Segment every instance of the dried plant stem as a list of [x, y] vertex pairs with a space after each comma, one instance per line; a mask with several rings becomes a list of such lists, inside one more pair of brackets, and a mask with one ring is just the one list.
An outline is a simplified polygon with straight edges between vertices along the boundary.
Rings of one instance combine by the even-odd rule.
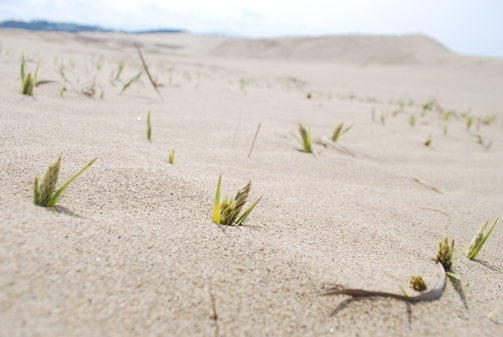
[[250, 158], [255, 142], [256, 139], [260, 129], [261, 125], [261, 123], [259, 123], [258, 127], [253, 140], [248, 156], [248, 158]]
[[150, 81], [162, 101], [163, 99], [163, 98], [159, 90], [158, 91], [158, 86], [152, 78], [152, 77], [148, 69], [148, 67], [139, 48], [139, 46], [135, 43], [134, 45], [137, 50], [143, 65], [146, 72]]
[[385, 292], [373, 291], [369, 291], [361, 289], [345, 289], [334, 291], [330, 291], [324, 294], [322, 294], [326, 296], [331, 295], [347, 295], [355, 297], [380, 296], [393, 298], [409, 302], [416, 302], [428, 300], [432, 300], [438, 298], [443, 292], [445, 287], [446, 279], [446, 274], [444, 268], [441, 263], [438, 263], [439, 268], [440, 276], [439, 280], [433, 289], [425, 293], [412, 297], [390, 293]]

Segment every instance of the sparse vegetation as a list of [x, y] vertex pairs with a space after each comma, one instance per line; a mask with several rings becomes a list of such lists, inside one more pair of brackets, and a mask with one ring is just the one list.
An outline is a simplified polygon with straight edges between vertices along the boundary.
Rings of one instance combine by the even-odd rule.
[[348, 127], [343, 130], [343, 123], [340, 123], [336, 128], [333, 133], [331, 137], [331, 140], [336, 143], [340, 140], [343, 135], [349, 131], [352, 127], [352, 125]]
[[424, 115], [426, 111], [432, 111], [436, 103], [436, 98], [431, 98], [429, 101], [424, 104], [423, 103], [422, 110], [422, 114]]
[[119, 95], [123, 95], [122, 94], [129, 86], [140, 78], [144, 71], [143, 68], [139, 73], [129, 80], [123, 87]]
[[35, 87], [39, 64], [37, 64], [37, 68], [33, 74], [29, 72], [28, 71], [25, 59], [23, 54], [22, 59], [20, 73], [21, 73], [22, 85], [22, 94], [25, 95], [31, 96], [33, 93], [33, 88]]
[[173, 148], [169, 155], [168, 160], [168, 161], [170, 164], [174, 164], [174, 158], [175, 152], [174, 148]]
[[125, 61], [123, 60], [121, 61], [119, 61], [118, 64], [117, 75], [116, 73], [115, 79], [116, 81], [119, 80], [121, 74], [123, 70], [125, 65]]
[[306, 153], [313, 153], [312, 149], [311, 140], [311, 135], [310, 131], [307, 131], [303, 125], [299, 123], [299, 132], [301, 137], [300, 139], [292, 133], [293, 136], [298, 140], [302, 147], [301, 151], [305, 152]]
[[427, 137], [424, 143], [425, 146], [430, 146], [432, 139], [431, 140], [432, 133], [430, 133]]
[[408, 118], [410, 119], [408, 120], [410, 125], [413, 126], [415, 125], [415, 117], [416, 116], [412, 115]]
[[87, 164], [76, 174], [72, 177], [61, 187], [56, 191], [55, 191], [60, 169], [61, 161], [61, 155], [59, 155], [55, 162], [51, 164], [40, 181], [38, 177], [35, 177], [34, 188], [34, 199], [33, 197], [34, 204], [45, 207], [54, 207], [64, 191], [75, 179], [94, 163], [96, 158], [91, 161]]
[[147, 117], [147, 138], [150, 142], [151, 140], [152, 129], [151, 126], [150, 112], [149, 110]]
[[427, 285], [426, 283], [420, 275], [415, 275], [417, 276], [412, 276], [410, 280], [410, 284], [413, 289], [417, 291], [423, 291], [427, 289]]
[[484, 236], [484, 231], [489, 222], [487, 221], [481, 226], [479, 230], [475, 235], [470, 243], [463, 249], [462, 254], [471, 260], [473, 260], [477, 255], [491, 234], [495, 226], [499, 219], [496, 219], [487, 233]]
[[230, 225], [241, 226], [262, 197], [260, 197], [254, 202], [251, 205], [241, 216], [240, 213], [246, 203], [251, 187], [251, 181], [250, 181], [237, 191], [235, 197], [230, 197], [227, 194], [221, 202], [220, 196], [221, 180], [222, 176], [220, 175], [218, 181], [214, 204], [212, 220], [217, 224], [232, 226]]

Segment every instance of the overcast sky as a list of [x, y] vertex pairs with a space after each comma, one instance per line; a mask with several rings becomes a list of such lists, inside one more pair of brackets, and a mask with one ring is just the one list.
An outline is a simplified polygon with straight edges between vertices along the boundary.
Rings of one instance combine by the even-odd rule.
[[214, 33], [250, 37], [270, 37], [290, 35], [305, 35], [312, 36], [334, 34], [399, 34], [422, 33], [434, 38], [452, 51], [467, 54], [503, 57], [503, 0], [300, 0], [252, 0], [246, 1], [230, 0], [29, 0], [0, 0], [0, 21], [11, 19], [22, 20], [43, 19], [52, 21], [99, 25], [105, 28], [132, 30], [163, 28], [181, 28], [196, 33]]

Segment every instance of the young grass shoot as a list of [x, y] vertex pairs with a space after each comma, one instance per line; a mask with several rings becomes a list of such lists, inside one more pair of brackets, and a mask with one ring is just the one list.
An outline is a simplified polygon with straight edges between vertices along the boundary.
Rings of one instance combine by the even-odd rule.
[[230, 226], [241, 226], [245, 220], [260, 200], [261, 200], [262, 196], [257, 199], [244, 213], [240, 214], [247, 200], [251, 187], [251, 181], [250, 181], [237, 191], [235, 197], [231, 197], [227, 195], [221, 200], [220, 194], [221, 182], [221, 174], [219, 177], [214, 203], [212, 219], [216, 224]]
[[151, 140], [152, 129], [151, 126], [150, 112], [149, 110], [147, 117], [147, 138], [150, 142]]
[[336, 143], [341, 139], [343, 135], [349, 131], [352, 127], [352, 125], [344, 129], [343, 128], [343, 124], [345, 123], [340, 123], [336, 128], [333, 133], [331, 137], [331, 140], [335, 143]]
[[312, 148], [311, 139], [311, 135], [310, 131], [307, 131], [303, 125], [299, 123], [299, 132], [301, 137], [300, 139], [292, 133], [292, 134], [299, 142], [302, 148], [301, 151], [305, 152], [306, 153], [313, 153]]
[[34, 73], [29, 73], [27, 67], [25, 59], [23, 54], [22, 59], [22, 61], [20, 70], [22, 82], [22, 93], [23, 95], [32, 96], [33, 88], [35, 87], [39, 64], [37, 64], [37, 67]]
[[174, 160], [175, 152], [174, 147], [169, 155], [168, 160], [168, 161], [170, 164], [174, 164]]
[[463, 249], [462, 254], [466, 256], [468, 259], [473, 260], [477, 255], [491, 234], [499, 218], [497, 218], [492, 225], [488, 232], [484, 236], [484, 231], [489, 222], [487, 221], [481, 226], [479, 230], [475, 235], [470, 243]]
[[144, 69], [142, 69], [139, 73], [129, 80], [123, 87], [119, 95], [123, 95], [122, 94], [129, 86], [140, 78], [144, 71]]
[[63, 186], [56, 190], [56, 186], [59, 174], [61, 162], [61, 155], [59, 155], [55, 162], [50, 165], [43, 177], [39, 180], [38, 176], [35, 177], [34, 188], [34, 196], [33, 198], [34, 204], [45, 207], [54, 207], [64, 191], [75, 179], [92, 165], [96, 159], [94, 159], [87, 164], [78, 172], [66, 182]]

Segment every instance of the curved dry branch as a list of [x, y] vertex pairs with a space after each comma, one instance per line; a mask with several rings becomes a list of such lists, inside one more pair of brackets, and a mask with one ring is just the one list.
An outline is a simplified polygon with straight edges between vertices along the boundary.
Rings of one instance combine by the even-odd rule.
[[135, 48], [136, 48], [141, 60], [144, 67], [145, 71], [147, 74], [150, 81], [162, 101], [163, 99], [163, 98], [158, 88], [158, 84], [154, 81], [148, 69], [148, 67], [145, 61], [138, 45], [139, 44], [134, 43]]
[[429, 291], [416, 296], [411, 297], [407, 296], [384, 292], [374, 291], [369, 291], [361, 289], [345, 289], [333, 291], [330, 291], [324, 294], [324, 296], [333, 295], [347, 295], [355, 297], [378, 296], [389, 297], [409, 302], [416, 302], [428, 300], [433, 300], [439, 297], [443, 292], [445, 287], [446, 279], [446, 274], [442, 264], [438, 263], [440, 273], [440, 277], [437, 283], [433, 289]]

